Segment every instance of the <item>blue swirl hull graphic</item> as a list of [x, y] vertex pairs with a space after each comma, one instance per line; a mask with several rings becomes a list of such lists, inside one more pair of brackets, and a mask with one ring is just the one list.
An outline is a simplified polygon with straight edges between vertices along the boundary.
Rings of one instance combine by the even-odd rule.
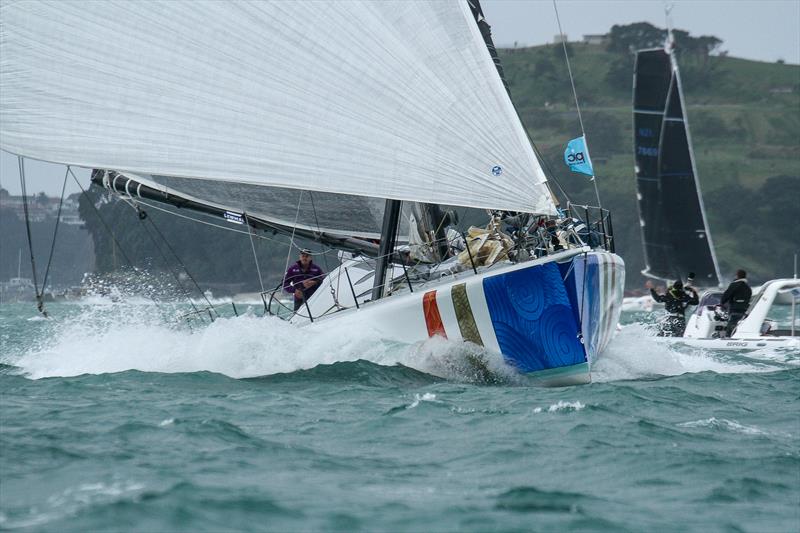
[[588, 363], [594, 362], [613, 336], [619, 317], [624, 279], [624, 263], [614, 254], [591, 253], [572, 257], [568, 261], [547, 263], [484, 278], [483, 285], [486, 301], [497, 342], [506, 361], [523, 373], [538, 373], [550, 370], [574, 367], [589, 369]]

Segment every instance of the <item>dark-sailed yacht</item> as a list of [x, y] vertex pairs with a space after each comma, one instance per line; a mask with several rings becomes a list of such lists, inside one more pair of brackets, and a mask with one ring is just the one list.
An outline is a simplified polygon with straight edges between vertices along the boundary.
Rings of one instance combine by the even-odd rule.
[[[795, 332], [796, 302], [800, 293], [800, 281], [795, 278], [771, 280], [755, 291], [747, 314], [728, 338], [723, 335], [728, 315], [717, 306], [722, 298], [721, 277], [701, 195], [678, 66], [670, 36], [665, 47], [638, 51], [636, 55], [633, 92], [635, 166], [639, 212], [646, 268], [642, 273], [646, 276], [668, 282], [694, 275], [693, 286], [704, 290], [700, 302], [690, 317], [680, 342], [702, 348], [745, 350], [785, 347], [800, 347], [800, 341]], [[773, 318], [772, 306], [789, 302], [792, 306], [791, 325], [780, 325]], [[638, 298], [636, 303], [651, 302], [651, 297]], [[629, 303], [624, 309], [635, 309]]]
[[636, 55], [633, 93], [634, 149], [638, 203], [646, 269], [642, 273], [646, 276], [666, 281], [685, 278], [690, 272], [695, 272], [694, 285], [698, 287], [718, 287], [721, 278], [702, 200], [685, 107], [679, 70], [674, 53], [666, 47], [638, 51]]

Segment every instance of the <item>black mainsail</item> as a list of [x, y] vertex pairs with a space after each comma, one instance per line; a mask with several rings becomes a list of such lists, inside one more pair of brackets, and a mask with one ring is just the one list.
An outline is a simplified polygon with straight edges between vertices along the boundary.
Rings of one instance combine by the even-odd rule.
[[642, 273], [649, 277], [666, 280], [679, 279], [691, 272], [695, 272], [695, 285], [709, 287], [719, 285], [720, 275], [702, 201], [692, 149], [678, 68], [673, 54], [663, 48], [637, 51], [635, 67], [633, 93], [634, 123], [634, 151], [639, 213], [646, 267]]

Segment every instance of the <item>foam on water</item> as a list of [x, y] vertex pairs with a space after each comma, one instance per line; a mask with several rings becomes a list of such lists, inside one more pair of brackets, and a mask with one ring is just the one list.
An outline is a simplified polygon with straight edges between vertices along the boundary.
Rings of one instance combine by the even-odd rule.
[[[386, 340], [366, 324], [359, 328], [343, 330], [335, 320], [300, 328], [273, 317], [262, 317], [249, 313], [239, 317], [224, 318], [191, 329], [175, 318], [184, 310], [174, 309], [165, 311], [138, 299], [111, 302], [103, 299], [78, 306], [73, 316], [42, 322], [40, 334], [27, 343], [27, 352], [5, 355], [2, 362], [16, 365], [27, 377], [38, 378], [110, 373], [132, 370], [167, 373], [209, 371], [236, 378], [255, 377], [307, 369], [322, 365], [362, 359], [381, 365], [402, 365], [449, 380], [484, 383], [518, 383], [519, 376], [497, 354], [492, 354], [472, 344], [450, 341], [437, 337], [416, 344], [404, 344]], [[650, 328], [642, 324], [624, 326], [592, 368], [593, 382], [604, 382], [709, 371], [720, 373], [742, 373], [772, 371], [785, 367], [786, 361], [800, 363], [795, 355], [769, 353], [762, 356], [712, 352], [656, 341]]]
[[408, 409], [412, 409], [418, 406], [422, 402], [436, 402], [436, 395], [432, 393], [425, 393], [421, 395], [417, 393], [414, 397], [414, 401], [405, 408]]
[[192, 330], [154, 319], [149, 310], [124, 306], [123, 313], [102, 313], [98, 307], [88, 307], [78, 316], [59, 325], [52, 336], [13, 363], [33, 378], [107, 373], [134, 370], [165, 373], [211, 371], [237, 378], [259, 376], [310, 368], [320, 364], [359, 358], [357, 354], [366, 352], [375, 359], [382, 359], [384, 345], [358, 335], [341, 335], [339, 339], [308, 334], [279, 319], [250, 316], [217, 319], [214, 323]]
[[687, 422], [677, 424], [681, 427], [698, 428], [711, 428], [749, 435], [765, 435], [768, 433], [758, 428], [745, 425], [733, 420], [724, 419], [719, 419], [713, 417], [706, 419]]
[[[560, 400], [556, 403], [551, 405], [547, 408], [547, 412], [551, 413], [562, 412], [580, 411], [587, 406], [579, 401], [571, 402]], [[543, 412], [543, 408], [537, 407], [533, 409], [533, 413], [537, 414]]]
[[655, 337], [651, 328], [644, 324], [637, 323], [624, 326], [618, 333], [593, 367], [592, 372], [592, 381], [603, 382], [659, 376], [668, 376], [709, 371], [717, 373], [745, 373], [774, 371], [783, 367], [772, 365], [770, 360], [764, 360], [741, 355], [737, 352], [727, 352], [723, 353], [687, 347], [678, 343], [673, 344], [662, 342]]
[[514, 374], [499, 355], [485, 353], [477, 347], [436, 338], [414, 344], [404, 344], [384, 340], [367, 326], [344, 331], [334, 322], [317, 324], [310, 328], [300, 328], [274, 317], [261, 317], [253, 314], [219, 319], [191, 330], [173, 316], [160, 313], [151, 305], [130, 304], [126, 301], [111, 303], [107, 301], [81, 306], [73, 316], [54, 321], [35, 339], [31, 339], [27, 352], [6, 357], [4, 361], [20, 368], [23, 374], [34, 379], [120, 372], [130, 370], [167, 373], [209, 371], [236, 378], [255, 377], [313, 368], [319, 365], [363, 359], [381, 365], [401, 364], [434, 375], [460, 381], [481, 381], [485, 372], [498, 379]]

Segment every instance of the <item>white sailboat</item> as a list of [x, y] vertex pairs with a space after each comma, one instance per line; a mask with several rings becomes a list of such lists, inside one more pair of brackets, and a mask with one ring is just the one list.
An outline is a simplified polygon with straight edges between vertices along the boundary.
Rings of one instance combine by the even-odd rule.
[[18, 254], [18, 264], [17, 277], [10, 278], [5, 282], [0, 282], [0, 303], [6, 303], [30, 300], [32, 294], [35, 293], [33, 281], [29, 278], [23, 278], [21, 275], [22, 251], [20, 248]]
[[[344, 258], [291, 321], [312, 330], [323, 321], [345, 330], [367, 323], [389, 338], [413, 343], [435, 335], [472, 342], [501, 355], [514, 368], [554, 385], [588, 382], [590, 367], [612, 338], [619, 316], [624, 276], [623, 259], [602, 247], [589, 247], [558, 208], [536, 155], [499, 74], [488, 27], [477, 1], [233, 2], [214, 3], [173, 0], [162, 2], [119, 3], [33, 2], [3, 4], [0, 31], [0, 135], [3, 149], [22, 156], [95, 169], [93, 180], [140, 206], [156, 200], [202, 212], [251, 231], [275, 231], [309, 238], [358, 255]], [[409, 261], [403, 247], [403, 203], [486, 209], [493, 213], [487, 230], [474, 229], [465, 248], [441, 239], [442, 219], [426, 242], [438, 262]], [[613, 249], [612, 235], [604, 234], [601, 242]], [[515, 234], [503, 232], [514, 220]]]
[[[748, 313], [728, 338], [724, 333], [728, 315], [717, 307], [723, 295], [718, 264], [705, 213], [694, 157], [677, 61], [668, 38], [664, 48], [637, 51], [633, 88], [634, 124], [634, 145], [636, 165], [637, 192], [646, 267], [644, 275], [667, 282], [682, 278], [690, 271], [697, 272], [693, 285], [704, 291], [695, 310], [689, 318], [683, 338], [665, 337], [666, 342], [678, 342], [701, 348], [744, 350], [800, 346], [795, 329], [795, 301], [800, 292], [800, 282], [796, 279], [779, 279], [770, 281], [754, 292]], [[791, 327], [778, 327], [770, 317], [774, 315], [773, 305], [792, 304]]]

